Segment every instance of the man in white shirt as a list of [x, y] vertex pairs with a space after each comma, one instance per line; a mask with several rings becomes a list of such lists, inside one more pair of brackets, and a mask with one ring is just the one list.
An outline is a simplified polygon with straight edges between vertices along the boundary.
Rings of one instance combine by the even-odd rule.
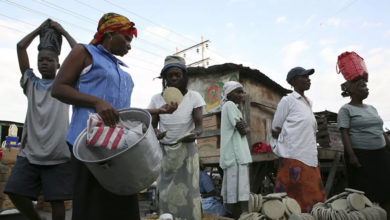
[[289, 71], [286, 81], [294, 87], [294, 91], [279, 102], [272, 125], [272, 130], [273, 139], [271, 143], [274, 153], [280, 157], [278, 173], [275, 188], [275, 192], [287, 192], [288, 196], [297, 200], [300, 205], [303, 212], [310, 212], [315, 203], [326, 200], [326, 196], [322, 182], [320, 172], [318, 166], [316, 136], [317, 123], [314, 115], [312, 111], [312, 103], [304, 94], [305, 91], [310, 89], [311, 83], [309, 76], [314, 73], [314, 69], [305, 69], [301, 67], [295, 67]]

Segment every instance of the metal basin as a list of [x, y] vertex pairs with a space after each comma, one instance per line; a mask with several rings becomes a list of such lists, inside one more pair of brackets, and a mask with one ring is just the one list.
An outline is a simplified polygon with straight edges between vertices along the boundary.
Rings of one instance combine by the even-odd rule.
[[125, 149], [111, 150], [105, 148], [91, 147], [86, 147], [86, 129], [82, 131], [74, 143], [73, 152], [75, 157], [79, 160], [85, 163], [88, 168], [98, 181], [106, 190], [119, 195], [132, 195], [150, 186], [157, 178], [159, 174], [162, 162], [162, 152], [151, 123], [152, 119], [150, 113], [142, 109], [132, 108], [127, 109], [119, 110], [119, 117], [123, 120], [139, 121], [145, 124], [147, 129], [143, 136], [132, 145]]

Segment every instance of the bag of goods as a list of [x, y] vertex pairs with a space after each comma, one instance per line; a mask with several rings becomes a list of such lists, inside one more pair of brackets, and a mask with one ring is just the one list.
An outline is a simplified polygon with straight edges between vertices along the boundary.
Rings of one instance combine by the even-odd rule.
[[367, 82], [368, 80], [368, 72], [363, 58], [358, 55], [357, 53], [353, 52], [344, 52], [338, 56], [336, 70], [338, 74], [341, 73], [345, 79], [346, 80], [348, 81], [353, 80], [360, 76], [362, 76]]

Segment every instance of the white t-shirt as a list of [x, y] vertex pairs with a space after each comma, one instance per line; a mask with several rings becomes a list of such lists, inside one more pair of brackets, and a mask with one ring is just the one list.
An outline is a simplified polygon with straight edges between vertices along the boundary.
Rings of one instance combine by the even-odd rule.
[[299, 160], [309, 166], [317, 167], [318, 163], [316, 137], [317, 123], [314, 115], [312, 111], [312, 105], [311, 100], [308, 104], [301, 95], [294, 91], [294, 92], [285, 97], [283, 97], [279, 103], [273, 119], [272, 128], [274, 131], [276, 127], [281, 127], [281, 132], [277, 140], [273, 139], [271, 143], [274, 153], [281, 157]]
[[[179, 138], [192, 131], [195, 127], [192, 114], [193, 109], [200, 107], [205, 106], [205, 102], [201, 95], [195, 91], [189, 90], [184, 96], [182, 101], [178, 107], [176, 111], [171, 114], [160, 114], [159, 129], [162, 131], [167, 131], [166, 136], [160, 141], [161, 143], [172, 144], [176, 143]], [[152, 97], [151, 101], [147, 109], [156, 109], [166, 104], [165, 100], [163, 98], [161, 92]]]

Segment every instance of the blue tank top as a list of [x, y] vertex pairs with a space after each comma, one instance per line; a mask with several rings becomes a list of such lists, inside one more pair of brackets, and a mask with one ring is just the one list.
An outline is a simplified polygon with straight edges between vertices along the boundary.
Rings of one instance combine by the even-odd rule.
[[[108, 102], [116, 109], [130, 108], [131, 95], [134, 85], [133, 81], [130, 75], [121, 69], [120, 65], [127, 67], [123, 62], [118, 59], [100, 45], [96, 46], [83, 44], [92, 57], [92, 66], [89, 71], [81, 75], [76, 83], [75, 87], [79, 92], [98, 97]], [[90, 113], [94, 113], [96, 112], [94, 108], [88, 108], [73, 105], [73, 111], [71, 121], [66, 139], [66, 141], [73, 145], [75, 140], [82, 130], [86, 128], [88, 118]]]

